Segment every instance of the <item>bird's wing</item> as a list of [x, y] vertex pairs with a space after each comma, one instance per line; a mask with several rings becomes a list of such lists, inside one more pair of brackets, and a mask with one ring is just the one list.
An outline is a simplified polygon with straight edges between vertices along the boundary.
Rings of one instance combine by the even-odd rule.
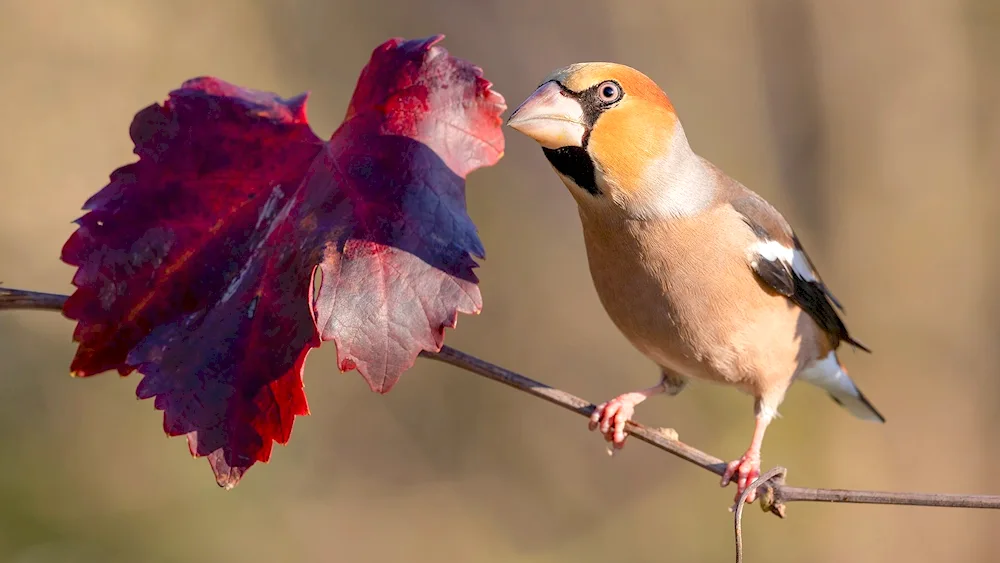
[[842, 309], [839, 302], [832, 294], [822, 280], [789, 224], [776, 209], [755, 193], [745, 190], [739, 197], [731, 201], [732, 206], [757, 237], [757, 241], [747, 252], [750, 266], [761, 281], [771, 288], [789, 299], [809, 314], [821, 328], [831, 336], [835, 349], [843, 341], [868, 352], [868, 348], [850, 336], [836, 309]]

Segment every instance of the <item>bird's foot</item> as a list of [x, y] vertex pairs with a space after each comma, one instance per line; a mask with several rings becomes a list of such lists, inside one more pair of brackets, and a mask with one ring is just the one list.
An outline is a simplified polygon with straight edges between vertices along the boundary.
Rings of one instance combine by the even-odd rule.
[[[720, 483], [722, 487], [726, 487], [735, 478], [737, 489], [735, 500], [739, 500], [739, 497], [749, 484], [753, 483], [760, 475], [760, 452], [752, 449], [746, 452], [742, 457], [729, 463], [726, 470], [723, 475]], [[757, 496], [757, 492], [753, 490], [746, 498], [746, 503], [753, 503]]]
[[613, 455], [614, 451], [623, 448], [627, 436], [625, 432], [625, 424], [633, 416], [636, 406], [648, 397], [645, 393], [637, 392], [624, 394], [597, 406], [590, 419], [589, 426], [590, 431], [599, 429], [601, 433], [609, 444], [608, 455]]

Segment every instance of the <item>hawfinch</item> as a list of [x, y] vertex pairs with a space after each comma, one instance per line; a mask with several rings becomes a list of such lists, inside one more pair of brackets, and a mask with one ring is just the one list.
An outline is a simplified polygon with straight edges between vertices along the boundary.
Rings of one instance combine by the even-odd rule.
[[[869, 351], [849, 334], [837, 311], [840, 305], [823, 282], [789, 224], [768, 202], [692, 151], [669, 98], [652, 80], [631, 67], [607, 63], [580, 63], [554, 71], [511, 115], [507, 125], [539, 142], [547, 160], [577, 202], [592, 279], [604, 309], [631, 344], [661, 368], [660, 384], [624, 394], [598, 406], [590, 421], [616, 449], [624, 446], [624, 426], [638, 404], [656, 394], [677, 395], [691, 377], [735, 386], [754, 397], [755, 428], [746, 454], [726, 466], [721, 485], [736, 480], [739, 494], [760, 475], [760, 451], [765, 431], [795, 378], [816, 385], [857, 418], [885, 422], [848, 375], [836, 354], [842, 342]], [[746, 500], [753, 502], [756, 490]]]

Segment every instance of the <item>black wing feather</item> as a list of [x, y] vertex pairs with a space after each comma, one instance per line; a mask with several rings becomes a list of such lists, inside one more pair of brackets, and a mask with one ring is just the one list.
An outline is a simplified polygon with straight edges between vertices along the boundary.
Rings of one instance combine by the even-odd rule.
[[786, 297], [794, 299], [796, 292], [794, 275], [784, 262], [776, 260], [767, 260], [762, 257], [758, 257], [751, 265], [758, 276], [773, 289]]
[[758, 254], [751, 262], [751, 267], [760, 280], [776, 292], [788, 298], [811, 316], [820, 327], [832, 337], [835, 349], [843, 341], [869, 353], [870, 349], [850, 335], [837, 310], [842, 308], [839, 302], [826, 287], [795, 234], [777, 211], [761, 198], [754, 195], [735, 201], [733, 206], [742, 215], [745, 222], [761, 241], [773, 241], [785, 245], [791, 244], [793, 249], [801, 253], [807, 262], [815, 280], [806, 280], [795, 272], [791, 265], [779, 259], [769, 260]]
[[809, 266], [826, 296], [827, 296], [838, 309], [843, 312], [844, 308], [839, 301], [830, 291], [823, 281], [811, 259], [802, 246], [797, 236], [793, 233], [792, 237], [794, 244], [794, 248], [800, 252], [805, 258]]

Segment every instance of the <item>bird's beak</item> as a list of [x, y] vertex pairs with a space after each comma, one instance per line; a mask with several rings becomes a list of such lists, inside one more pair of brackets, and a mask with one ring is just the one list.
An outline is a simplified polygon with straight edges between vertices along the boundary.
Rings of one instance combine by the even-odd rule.
[[569, 146], [582, 146], [585, 130], [583, 109], [577, 100], [565, 94], [555, 81], [549, 81], [539, 87], [536, 91], [517, 107], [508, 120], [507, 125], [537, 141], [543, 147], [553, 149]]

